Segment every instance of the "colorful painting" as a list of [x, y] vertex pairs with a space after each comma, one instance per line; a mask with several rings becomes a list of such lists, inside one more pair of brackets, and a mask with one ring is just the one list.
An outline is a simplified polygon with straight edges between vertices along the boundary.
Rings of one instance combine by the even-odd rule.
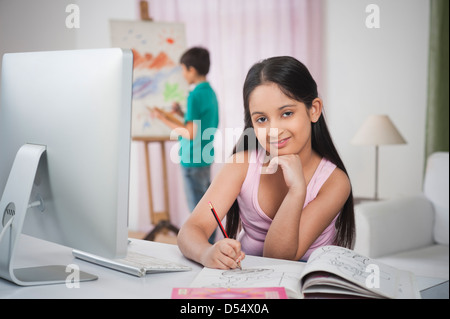
[[132, 137], [170, 137], [170, 129], [158, 120], [152, 117], [149, 108], [156, 107], [170, 112], [174, 102], [178, 102], [184, 110], [189, 87], [183, 77], [179, 60], [186, 47], [185, 32], [184, 25], [180, 23], [165, 23], [145, 21], [128, 21], [114, 20], [110, 22], [112, 46], [132, 49], [134, 61], [133, 80]]

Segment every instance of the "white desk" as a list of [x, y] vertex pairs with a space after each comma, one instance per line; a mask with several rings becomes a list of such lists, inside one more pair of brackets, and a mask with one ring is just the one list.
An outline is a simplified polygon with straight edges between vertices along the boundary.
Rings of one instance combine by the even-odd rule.
[[63, 265], [76, 264], [81, 270], [98, 276], [97, 280], [79, 283], [79, 288], [67, 288], [65, 284], [61, 284], [30, 287], [21, 287], [0, 278], [0, 298], [123, 298], [171, 298], [172, 287], [179, 287], [188, 286], [202, 268], [201, 266], [183, 257], [177, 246], [173, 245], [132, 239], [128, 249], [191, 266], [193, 271], [151, 274], [141, 278], [100, 266], [74, 258], [70, 248], [58, 245], [31, 237], [23, 235], [17, 254], [15, 265], [16, 268], [32, 266], [55, 264]]
[[[27, 287], [21, 287], [0, 278], [0, 298], [18, 298], [22, 299], [37, 298], [47, 298], [52, 299], [65, 298], [115, 298], [120, 299], [133, 298], [170, 299], [173, 287], [188, 287], [202, 268], [202, 266], [187, 259], [183, 256], [176, 245], [166, 244], [134, 239], [129, 243], [129, 249], [157, 257], [192, 266], [192, 271], [183, 272], [151, 274], [141, 278], [86, 262], [73, 257], [69, 248], [23, 235], [21, 239], [20, 246], [17, 253], [15, 265], [18, 268], [22, 267], [55, 264], [65, 265], [74, 264], [78, 265], [81, 270], [97, 275], [99, 280], [80, 283], [79, 288], [69, 288], [64, 284]], [[419, 277], [417, 281], [420, 291], [439, 284], [445, 281], [440, 279]], [[247, 256], [243, 263], [249, 266], [256, 265], [262, 261], [262, 257]]]

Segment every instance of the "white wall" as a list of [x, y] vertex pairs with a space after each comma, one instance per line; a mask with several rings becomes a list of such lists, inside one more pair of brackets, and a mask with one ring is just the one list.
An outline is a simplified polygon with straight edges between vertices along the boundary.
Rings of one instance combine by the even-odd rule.
[[65, 27], [65, 23], [66, 15], [65, 10], [66, 6], [71, 1], [39, 0], [41, 1], [25, 0], [0, 0], [0, 56], [9, 52], [15, 52], [55, 50], [74, 48], [75, 42], [75, 33]]
[[135, 20], [139, 18], [137, 3], [135, 0], [116, 0], [112, 1], [104, 0], [72, 0], [72, 3], [76, 3], [80, 9], [80, 27], [76, 32], [76, 49], [103, 48], [111, 46], [109, 24], [109, 20], [114, 19]]
[[[407, 145], [384, 146], [380, 147], [379, 176], [379, 197], [388, 198], [421, 192], [424, 161], [425, 117], [427, 88], [429, 13], [429, 0], [326, 0], [325, 48], [326, 52], [325, 71], [326, 87], [321, 90], [325, 101], [326, 114], [332, 135], [349, 172], [353, 185], [355, 196], [373, 196], [374, 192], [375, 153], [374, 147], [351, 145], [350, 141], [364, 120], [371, 114], [388, 114], [403, 136], [407, 141]], [[377, 4], [380, 10], [380, 29], [368, 29], [365, 24], [367, 14], [366, 5]]]
[[0, 0], [0, 53], [11, 52], [37, 50], [52, 50], [63, 49], [74, 46], [75, 34], [65, 27], [65, 21], [66, 15], [65, 10], [66, 6], [71, 1], [39, 0], [41, 1], [25, 0]]

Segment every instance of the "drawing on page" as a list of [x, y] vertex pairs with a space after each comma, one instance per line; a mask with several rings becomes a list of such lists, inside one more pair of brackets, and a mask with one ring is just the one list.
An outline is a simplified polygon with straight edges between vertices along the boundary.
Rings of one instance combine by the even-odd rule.
[[[336, 267], [339, 271], [348, 276], [350, 276], [359, 281], [365, 280], [370, 273], [367, 270], [367, 268], [373, 261], [366, 257], [356, 253], [339, 247], [334, 247], [326, 246], [320, 248], [321, 252], [315, 256], [314, 261], [318, 261], [328, 263]], [[381, 271], [380, 274], [380, 279], [387, 280], [391, 280], [391, 277], [389, 273]]]
[[262, 269], [264, 268], [256, 269], [250, 269], [235, 269], [231, 270], [223, 271], [218, 278], [217, 282], [212, 283], [211, 287], [222, 287], [226, 288], [239, 287], [245, 284], [249, 286], [254, 282], [260, 280], [266, 280], [270, 279], [273, 275], [274, 271], [273, 269]]
[[261, 283], [263, 283], [267, 286], [281, 286], [283, 281], [288, 279], [293, 276], [286, 272], [268, 268], [246, 268], [244, 269], [237, 269], [222, 271], [219, 276], [214, 279], [216, 281], [210, 282], [208, 286], [213, 287], [231, 288], [246, 287], [261, 286]]

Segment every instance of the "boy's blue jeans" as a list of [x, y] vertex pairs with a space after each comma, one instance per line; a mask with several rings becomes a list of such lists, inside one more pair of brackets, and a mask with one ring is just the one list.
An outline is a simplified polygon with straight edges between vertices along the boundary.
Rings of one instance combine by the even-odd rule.
[[[192, 167], [181, 166], [184, 183], [184, 187], [189, 209], [191, 213], [203, 196], [210, 185], [210, 166]], [[215, 236], [215, 231], [209, 239], [210, 244], [214, 244]]]

